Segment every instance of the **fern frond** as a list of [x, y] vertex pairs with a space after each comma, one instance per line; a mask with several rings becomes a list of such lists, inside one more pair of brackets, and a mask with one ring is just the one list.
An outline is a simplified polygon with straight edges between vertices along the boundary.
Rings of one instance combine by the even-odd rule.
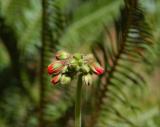
[[51, 61], [53, 57], [57, 47], [59, 44], [59, 40], [62, 34], [64, 29], [64, 25], [65, 21], [62, 19], [64, 18], [62, 12], [61, 14], [61, 9], [58, 5], [58, 1], [54, 0], [42, 0], [42, 29], [41, 38], [42, 36], [41, 54], [40, 76], [40, 102], [39, 121], [39, 126], [45, 127], [48, 116], [45, 115], [47, 114], [46, 111], [48, 105], [49, 107], [49, 103], [50, 102], [46, 101], [46, 97], [47, 93], [51, 92], [47, 86], [46, 84], [49, 84], [48, 78], [47, 74], [44, 69], [48, 66], [49, 62]]
[[[88, 4], [80, 7], [80, 11], [74, 12], [75, 18], [76, 22], [75, 20], [68, 28], [67, 31], [63, 36], [60, 41], [62, 46], [69, 49], [73, 51], [78, 48], [81, 47], [83, 51], [83, 47], [88, 47], [88, 43], [85, 42], [91, 42], [97, 38], [97, 32], [100, 32], [103, 28], [104, 21], [105, 22], [110, 22], [112, 18], [112, 16], [113, 15], [116, 16], [118, 12], [118, 9], [114, 9], [123, 3], [120, 1], [113, 1], [113, 3], [107, 4], [105, 3], [109, 1], [103, 0], [102, 0], [103, 2], [99, 4], [103, 4], [97, 10], [97, 3], [91, 2]], [[95, 4], [95, 9], [94, 11], [90, 11], [90, 7], [91, 9], [94, 5]], [[82, 13], [83, 15], [85, 15], [80, 18], [78, 16]], [[89, 11], [88, 13], [90, 14], [86, 15], [87, 12], [85, 11]], [[109, 14], [113, 14], [111, 15]], [[91, 45], [90, 43], [89, 45]], [[108, 16], [105, 16], [106, 15]], [[82, 43], [79, 43], [80, 42]]]
[[[125, 7], [121, 9], [120, 14], [119, 20], [115, 20], [115, 29], [114, 31], [112, 27], [111, 30], [106, 29], [106, 33], [110, 36], [111, 39], [110, 42], [106, 41], [104, 42], [100, 41], [96, 46], [99, 50], [95, 48], [94, 49], [94, 54], [98, 54], [98, 52], [102, 53], [104, 59], [103, 62], [105, 66], [106, 70], [106, 74], [104, 76], [106, 79], [105, 83], [102, 83], [102, 86], [100, 86], [98, 91], [99, 95], [98, 101], [99, 109], [98, 107], [99, 113], [99, 117], [97, 121], [96, 127], [101, 127], [106, 126], [106, 125], [108, 121], [107, 120], [103, 121], [104, 118], [101, 117], [101, 114], [108, 112], [105, 108], [112, 108], [115, 112], [118, 119], [121, 115], [121, 113], [117, 108], [113, 108], [115, 103], [118, 101], [121, 102], [125, 106], [132, 107], [132, 104], [128, 101], [126, 93], [123, 92], [123, 88], [126, 87], [129, 82], [133, 85], [142, 87], [145, 83], [145, 81], [141, 75], [137, 72], [135, 71], [133, 66], [137, 63], [143, 60], [144, 58], [144, 52], [149, 49], [151, 49], [152, 41], [152, 36], [150, 32], [150, 28], [146, 22], [144, 15], [144, 13], [139, 5], [137, 0], [125, 0]], [[122, 117], [124, 121], [132, 126], [137, 126], [131, 122], [127, 122], [127, 118], [126, 117]]]

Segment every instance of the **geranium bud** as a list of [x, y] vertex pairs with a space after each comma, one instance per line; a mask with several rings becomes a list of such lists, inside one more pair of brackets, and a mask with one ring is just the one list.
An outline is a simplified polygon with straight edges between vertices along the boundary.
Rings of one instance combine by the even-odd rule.
[[76, 66], [75, 70], [78, 72], [80, 70], [80, 66]]
[[73, 65], [77, 64], [77, 63], [76, 59], [71, 59], [70, 64]]
[[66, 66], [62, 69], [62, 73], [64, 73], [68, 72], [68, 66]]
[[95, 74], [100, 75], [104, 73], [104, 69], [97, 63], [94, 63], [90, 65], [90, 66], [92, 70]]
[[79, 61], [78, 59], [78, 65], [82, 66], [84, 62], [81, 58]]
[[76, 59], [72, 59], [70, 62], [70, 69], [77, 70], [79, 67], [79, 65]]
[[58, 51], [56, 54], [56, 58], [59, 60], [64, 60], [68, 58], [69, 58], [70, 54], [68, 52], [62, 51]]
[[82, 65], [81, 69], [83, 73], [88, 73], [90, 70], [89, 66], [87, 65]]
[[61, 71], [64, 67], [64, 62], [60, 61], [56, 61], [52, 63], [48, 66], [48, 74], [51, 74], [49, 75], [53, 74], [57, 74], [61, 72]]
[[61, 74], [54, 76], [51, 80], [52, 84], [56, 84], [60, 81], [61, 75]]
[[92, 83], [92, 78], [91, 74], [86, 74], [88, 75], [83, 75], [82, 78], [83, 82], [87, 85], [91, 85]]
[[61, 84], [66, 85], [64, 84], [69, 84], [71, 81], [71, 77], [64, 75], [62, 75], [60, 82]]
[[76, 53], [72, 56], [77, 60], [78, 60], [82, 59], [82, 54], [78, 53]]

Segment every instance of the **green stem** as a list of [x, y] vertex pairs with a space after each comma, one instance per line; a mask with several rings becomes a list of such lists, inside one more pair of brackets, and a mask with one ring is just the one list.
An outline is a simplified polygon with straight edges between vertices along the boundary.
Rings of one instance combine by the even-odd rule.
[[81, 127], [81, 102], [82, 88], [82, 76], [79, 76], [78, 80], [76, 93], [75, 106], [75, 127]]

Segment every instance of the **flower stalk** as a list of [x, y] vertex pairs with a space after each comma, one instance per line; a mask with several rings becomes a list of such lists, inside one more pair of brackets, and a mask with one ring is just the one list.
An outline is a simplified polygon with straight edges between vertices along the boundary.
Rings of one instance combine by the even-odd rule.
[[75, 105], [75, 127], [81, 127], [81, 103], [82, 89], [82, 76], [80, 75], [78, 79], [77, 88], [76, 92]]

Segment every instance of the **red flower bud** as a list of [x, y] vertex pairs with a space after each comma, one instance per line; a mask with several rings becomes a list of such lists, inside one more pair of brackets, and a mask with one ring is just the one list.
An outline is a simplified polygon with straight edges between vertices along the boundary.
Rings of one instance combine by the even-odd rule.
[[104, 73], [104, 69], [97, 63], [94, 63], [91, 65], [90, 66], [92, 70], [95, 74], [100, 75]]
[[53, 74], [57, 74], [61, 72], [61, 71], [64, 67], [64, 62], [60, 61], [55, 61], [49, 65], [48, 68], [48, 73], [49, 75]]
[[52, 85], [53, 84], [57, 84], [60, 80], [61, 76], [61, 74], [54, 76], [51, 80]]

